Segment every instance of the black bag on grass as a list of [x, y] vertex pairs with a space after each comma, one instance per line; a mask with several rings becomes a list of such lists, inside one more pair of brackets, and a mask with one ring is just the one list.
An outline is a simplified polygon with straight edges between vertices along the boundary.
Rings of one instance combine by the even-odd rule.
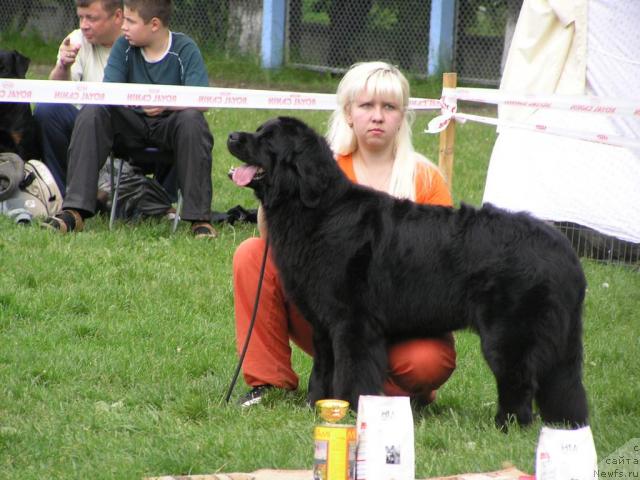
[[257, 223], [257, 209], [252, 209], [248, 210], [239, 205], [237, 205], [226, 212], [213, 211], [211, 217], [211, 223], [217, 224], [224, 223], [228, 223], [231, 225], [235, 224], [236, 222]]
[[[128, 221], [135, 221], [150, 217], [162, 217], [168, 213], [172, 205], [171, 197], [165, 188], [155, 179], [136, 171], [125, 161], [120, 179], [117, 203], [115, 215], [117, 219]], [[111, 185], [110, 162], [107, 162], [99, 174], [99, 209], [106, 213], [111, 211]], [[117, 163], [122, 160], [116, 159], [115, 169], [119, 168]]]

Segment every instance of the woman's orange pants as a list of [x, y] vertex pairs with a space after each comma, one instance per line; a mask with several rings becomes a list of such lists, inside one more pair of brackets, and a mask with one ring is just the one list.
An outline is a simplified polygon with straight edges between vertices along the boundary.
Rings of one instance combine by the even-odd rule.
[[[246, 383], [251, 386], [267, 384], [290, 390], [298, 388], [298, 378], [291, 365], [291, 340], [309, 355], [313, 355], [311, 326], [287, 299], [282, 288], [277, 268], [269, 256], [266, 265], [255, 323], [243, 365], [243, 373]], [[383, 388], [386, 395], [411, 395], [428, 402], [434, 398], [435, 392], [450, 376], [455, 368], [456, 358], [453, 335], [449, 334], [440, 337], [411, 339], [388, 346], [389, 376]], [[265, 245], [262, 238], [249, 238], [239, 245], [233, 257], [233, 271], [237, 351], [240, 353], [244, 345], [254, 307], [256, 292]]]

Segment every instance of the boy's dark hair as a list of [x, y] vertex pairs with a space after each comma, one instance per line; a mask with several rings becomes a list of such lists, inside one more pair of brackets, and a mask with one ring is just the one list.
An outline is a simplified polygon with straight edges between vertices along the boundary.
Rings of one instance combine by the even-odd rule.
[[110, 14], [113, 15], [117, 9], [123, 9], [123, 0], [76, 0], [76, 7], [85, 8], [98, 1], [102, 4], [103, 9]]
[[124, 0], [124, 5], [130, 9], [137, 12], [140, 17], [145, 23], [149, 23], [154, 16], [159, 19], [165, 27], [168, 27], [170, 22], [172, 11], [172, 0]]

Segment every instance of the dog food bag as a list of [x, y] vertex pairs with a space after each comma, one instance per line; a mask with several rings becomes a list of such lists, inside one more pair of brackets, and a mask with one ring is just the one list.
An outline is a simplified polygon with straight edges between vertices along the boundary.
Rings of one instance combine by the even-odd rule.
[[414, 426], [409, 397], [365, 396], [360, 396], [357, 415], [357, 453], [356, 460], [357, 468], [356, 479], [361, 480], [415, 480]]
[[536, 480], [591, 480], [598, 477], [597, 455], [590, 427], [585, 427], [575, 430], [555, 429], [544, 426], [541, 430], [536, 453], [535, 476]]

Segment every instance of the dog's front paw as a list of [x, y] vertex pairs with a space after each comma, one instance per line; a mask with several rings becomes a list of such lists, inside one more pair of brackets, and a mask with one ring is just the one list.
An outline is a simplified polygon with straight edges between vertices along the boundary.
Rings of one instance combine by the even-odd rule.
[[307, 396], [307, 400], [309, 405], [311, 408], [315, 408], [316, 402], [320, 400], [322, 400], [327, 398], [329, 397], [318, 392], [312, 392], [310, 391]]
[[315, 403], [319, 400], [329, 398], [326, 393], [322, 389], [317, 387], [317, 382], [313, 382], [310, 377], [307, 399], [309, 405], [313, 408], [315, 407]]
[[530, 409], [524, 409], [524, 411], [517, 413], [509, 413], [502, 409], [499, 409], [495, 417], [495, 424], [498, 429], [504, 433], [507, 433], [511, 425], [517, 424], [521, 427], [529, 426], [533, 421], [533, 415]]

